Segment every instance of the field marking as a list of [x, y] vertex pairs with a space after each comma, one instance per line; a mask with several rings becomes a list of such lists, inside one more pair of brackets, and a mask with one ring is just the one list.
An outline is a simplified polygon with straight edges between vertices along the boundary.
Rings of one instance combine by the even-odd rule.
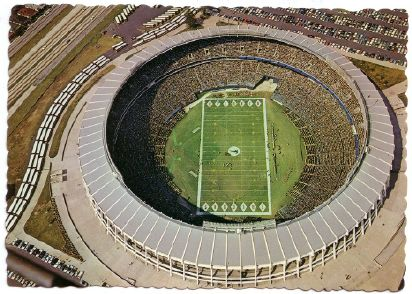
[[206, 98], [204, 99], [211, 100], [218, 100], [222, 101], [223, 100], [245, 100], [249, 99], [254, 100], [261, 100], [265, 98], [249, 97], [251, 98], [247, 97], [234, 97], [216, 98], [210, 97], [212, 98]]
[[[210, 210], [207, 212], [209, 212], [216, 215], [233, 216], [267, 216], [273, 214], [270, 212], [255, 212], [249, 211], [233, 212], [229, 211], [225, 212], [219, 212]], [[204, 212], [203, 214], [205, 214]]]
[[[251, 171], [255, 172], [256, 171], [268, 171], [264, 169], [233, 169], [229, 171], [232, 172], [236, 172]], [[226, 169], [221, 169], [223, 170], [217, 169], [211, 169], [207, 171], [220, 172], [224, 172], [229, 170]]]
[[267, 127], [266, 107], [266, 99], [263, 99], [263, 107], [264, 125], [265, 145], [266, 157], [267, 177], [267, 184], [268, 196], [269, 208], [269, 212], [271, 212], [271, 194], [270, 175], [269, 155]]
[[[236, 120], [231, 120], [223, 119], [225, 120], [213, 119], [209, 119], [205, 121], [210, 122], [230, 122], [232, 121], [237, 122], [238, 125], [242, 125], [243, 124], [248, 125], [251, 123], [245, 123], [239, 122]], [[251, 117], [249, 116], [245, 116], [247, 115], [243, 116], [244, 115], [238, 117]], [[218, 116], [216, 117], [222, 117], [220, 116], [222, 115]]]
[[[206, 145], [203, 147], [227, 147], [227, 145]], [[242, 148], [251, 148], [260, 147], [257, 145], [251, 145], [247, 146], [242, 146]]]
[[[201, 213], [201, 210], [206, 204], [208, 212], [217, 215], [272, 215], [271, 198], [270, 171], [267, 126], [266, 105], [266, 100], [262, 98], [233, 97], [235, 98], [206, 98], [202, 100], [202, 111], [201, 134], [199, 161], [199, 173], [198, 182], [197, 201], [198, 213]], [[243, 186], [243, 177], [248, 177], [248, 174], [219, 174], [222, 172], [227, 172], [227, 170], [217, 170], [212, 167], [208, 168], [205, 167], [205, 174], [203, 175], [203, 152], [204, 148], [228, 147], [221, 145], [204, 145], [205, 134], [213, 135], [213, 131], [205, 131], [205, 122], [224, 122], [227, 130], [227, 124], [233, 121], [239, 126], [251, 124], [239, 122], [235, 119], [229, 119], [232, 117], [252, 117], [259, 118], [259, 124], [263, 118], [264, 144], [265, 150], [254, 150], [253, 153], [259, 154], [265, 153], [266, 169], [253, 170], [249, 169], [246, 170], [242, 169], [243, 160], [240, 162], [241, 166], [240, 170], [231, 170], [230, 172], [238, 173], [247, 172], [263, 172], [261, 176], [265, 175], [267, 180], [263, 182], [267, 185], [267, 189], [263, 190], [258, 189], [238, 190], [222, 190], [222, 192], [230, 192], [267, 191], [267, 199], [261, 200], [261, 195], [254, 195], [252, 200], [248, 200], [246, 195], [242, 201], [231, 199], [214, 201], [213, 198], [219, 195], [207, 195], [208, 200], [202, 204], [201, 200], [202, 196], [202, 184], [203, 176], [240, 177], [240, 186]], [[236, 114], [224, 115], [225, 119], [205, 119], [205, 104], [211, 100], [218, 101], [231, 100], [263, 100], [262, 112], [253, 110], [249, 111], [249, 115], [243, 114]], [[223, 117], [221, 113], [213, 111], [215, 107], [211, 107], [207, 117], [215, 118]], [[226, 205], [234, 205], [238, 208], [226, 212], [226, 207], [221, 211], [221, 207], [216, 206], [218, 202]], [[208, 180], [204, 183], [206, 188], [214, 188], [209, 183], [213, 180]], [[261, 148], [261, 144], [254, 146], [243, 146], [240, 148]], [[238, 209], [246, 203], [253, 203], [246, 208]], [[205, 189], [204, 192], [218, 191], [214, 189]], [[250, 174], [250, 178], [256, 178], [255, 174]], [[263, 163], [263, 158], [257, 161]], [[250, 128], [250, 130], [257, 130], [257, 128]], [[250, 162], [252, 159], [243, 161]], [[241, 137], [241, 144], [244, 137]], [[259, 117], [256, 113], [260, 113]], [[235, 184], [239, 182], [235, 180]], [[249, 209], [253, 211], [245, 211]], [[267, 209], [266, 212], [261, 211]], [[252, 153], [249, 150], [248, 154]], [[237, 105], [231, 105], [234, 107]], [[239, 133], [245, 133], [244, 131]]]
[[[230, 175], [220, 174], [222, 175], [218, 175], [224, 177], [230, 176], [234, 176], [239, 177], [239, 175], [233, 174], [235, 175]], [[259, 178], [256, 176], [250, 176], [252, 177]], [[211, 174], [206, 174], [209, 175], [213, 175]]]
[[[265, 191], [265, 192], [268, 190], [264, 189], [266, 190], [258, 189], [240, 189], [242, 190], [234, 189], [227, 189], [224, 191], [236, 192], [251, 191]], [[211, 189], [203, 189], [203, 191], [211, 191], [215, 192], [217, 190]], [[228, 201], [224, 201], [222, 202], [226, 202]]]
[[203, 150], [203, 143], [204, 123], [204, 112], [205, 106], [204, 108], [205, 103], [205, 99], [203, 99], [202, 102], [202, 113], [201, 132], [200, 150], [199, 161], [198, 185], [197, 200], [197, 204], [198, 212], [200, 209], [200, 200], [201, 195], [202, 175], [202, 170]]

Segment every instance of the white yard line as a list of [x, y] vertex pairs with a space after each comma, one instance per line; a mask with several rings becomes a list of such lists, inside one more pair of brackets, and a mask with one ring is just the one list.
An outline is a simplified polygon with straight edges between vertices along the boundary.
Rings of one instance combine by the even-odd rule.
[[267, 100], [263, 99], [263, 107], [264, 125], [265, 145], [266, 157], [267, 177], [267, 185], [268, 195], [269, 211], [271, 214], [271, 194], [270, 175], [269, 155], [268, 144], [267, 124], [266, 111], [266, 101]]
[[[250, 171], [254, 172], [259, 171], [266, 171], [264, 168], [263, 170], [257, 169], [232, 169], [231, 172], [239, 172]], [[221, 169], [223, 170], [217, 169], [213, 169], [213, 172], [224, 172], [228, 170], [226, 169]], [[249, 176], [248, 174], [247, 176]]]
[[[227, 147], [227, 145], [205, 145], [202, 147]], [[255, 148], [260, 146], [257, 145], [251, 145], [247, 146], [242, 146], [242, 148]]]
[[[239, 175], [235, 174], [231, 175], [227, 175], [223, 174], [218, 176], [221, 177], [239, 177]], [[210, 175], [215, 175], [213, 174], [207, 174]], [[244, 170], [247, 171], [251, 171], [249, 170]], [[266, 170], [262, 170], [260, 171], [264, 171]], [[232, 181], [235, 182], [237, 181]], [[250, 176], [252, 176], [251, 174]]]
[[[266, 191], [264, 192], [268, 191], [266, 189], [262, 190], [258, 189], [240, 189], [242, 190], [236, 189], [225, 189], [225, 193], [227, 191], [233, 192], [237, 192], [252, 191]], [[203, 189], [203, 191], [216, 191], [213, 189]], [[250, 200], [250, 202], [255, 202], [257, 201]], [[226, 201], [219, 201], [222, 202], [228, 202]], [[243, 200], [242, 202], [244, 202]]]
[[201, 208], [200, 203], [201, 195], [202, 175], [202, 170], [203, 150], [203, 143], [204, 123], [204, 111], [205, 99], [203, 99], [202, 104], [202, 114], [201, 133], [200, 151], [199, 160], [198, 186], [197, 199], [197, 205], [199, 211]]

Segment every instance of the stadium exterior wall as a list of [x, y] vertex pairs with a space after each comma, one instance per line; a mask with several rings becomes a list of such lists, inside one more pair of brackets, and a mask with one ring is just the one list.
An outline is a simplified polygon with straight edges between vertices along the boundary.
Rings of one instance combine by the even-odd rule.
[[[256, 284], [295, 276], [299, 277], [302, 272], [309, 271], [350, 248], [372, 223], [386, 196], [392, 164], [394, 147], [392, 126], [382, 97], [365, 75], [337, 51], [318, 43], [314, 40], [295, 33], [247, 25], [220, 27], [187, 32], [153, 41], [153, 45], [134, 55], [98, 82], [96, 93], [87, 107], [79, 137], [80, 163], [83, 174], [83, 180], [93, 210], [110, 235], [128, 251], [154, 267], [182, 277], [214, 285], [245, 284]], [[356, 94], [364, 116], [369, 119], [369, 131], [364, 140], [368, 139], [366, 150], [348, 179], [348, 183], [329, 201], [303, 216], [273, 228], [262, 228], [250, 231], [244, 230], [240, 233], [215, 231], [186, 224], [172, 219], [146, 205], [125, 186], [116, 168], [112, 162], [105, 141], [105, 122], [112, 102], [118, 91], [131, 75], [144, 63], [172, 47], [197, 39], [225, 35], [249, 35], [275, 39], [303, 49], [325, 60], [344, 77]], [[92, 172], [85, 173], [84, 168], [103, 155], [105, 162]], [[84, 138], [95, 136], [99, 147], [90, 149]]]

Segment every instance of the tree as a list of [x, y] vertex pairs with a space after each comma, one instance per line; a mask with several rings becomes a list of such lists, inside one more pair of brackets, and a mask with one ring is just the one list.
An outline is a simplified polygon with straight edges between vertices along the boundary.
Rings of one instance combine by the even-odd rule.
[[200, 19], [196, 19], [193, 14], [187, 14], [187, 18], [186, 21], [190, 29], [198, 29], [202, 27], [202, 20]]

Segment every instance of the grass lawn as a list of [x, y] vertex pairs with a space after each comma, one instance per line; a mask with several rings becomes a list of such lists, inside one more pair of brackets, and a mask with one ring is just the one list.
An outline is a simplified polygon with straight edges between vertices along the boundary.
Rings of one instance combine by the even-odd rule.
[[382, 90], [386, 89], [405, 80], [406, 78], [405, 71], [397, 69], [386, 67], [373, 63], [357, 59], [349, 58], [353, 64], [363, 71], [375, 84]]
[[200, 25], [196, 27], [188, 27], [181, 32], [184, 32], [196, 30], [199, 30], [204, 28], [203, 25]]
[[201, 127], [201, 120], [202, 110], [201, 103], [190, 110], [182, 120], [173, 129], [166, 145], [165, 158], [169, 172], [173, 175], [175, 184], [182, 190], [182, 194], [192, 204], [196, 205], [197, 201], [197, 187], [198, 179], [190, 174], [189, 171], [192, 171], [198, 174], [199, 162], [199, 152], [201, 132], [192, 133], [193, 129]]
[[8, 156], [8, 174], [7, 179], [9, 184], [15, 183], [17, 179], [22, 178], [27, 165], [29, 155], [37, 130], [41, 123], [45, 114], [53, 102], [54, 99], [61, 91], [73, 78], [82, 69], [92, 61], [110, 49], [118, 40], [102, 35], [101, 33], [113, 19], [113, 18], [123, 6], [119, 6], [106, 16], [103, 21], [94, 28], [62, 61], [43, 82], [41, 82], [31, 94], [8, 120], [8, 136], [7, 140]]
[[[265, 98], [268, 146], [265, 143], [263, 99], [260, 107], [255, 106], [223, 106], [225, 98], [213, 101], [221, 101], [220, 106], [205, 106], [203, 121], [203, 139], [201, 151], [202, 121], [202, 102], [194, 106], [178, 124], [173, 130], [167, 143], [165, 156], [168, 169], [174, 179], [175, 184], [180, 188], [184, 197], [193, 204], [208, 212], [232, 218], [238, 219], [248, 215], [265, 218], [272, 218], [280, 208], [287, 204], [289, 200], [286, 195], [298, 179], [304, 165], [306, 153], [299, 131], [288, 118], [279, 104]], [[270, 169], [270, 183], [268, 187], [266, 153], [268, 157], [268, 162]], [[200, 180], [199, 169], [199, 160], [200, 152], [202, 152], [202, 174]], [[231, 146], [238, 147], [239, 155], [234, 155]], [[258, 97], [271, 96], [254, 93]], [[246, 103], [250, 100], [255, 102], [258, 100], [246, 99]], [[236, 98], [238, 103], [244, 99]], [[201, 181], [200, 191], [197, 190]]]
[[56, 205], [52, 200], [50, 188], [50, 175], [48, 175], [46, 184], [42, 191], [38, 201], [32, 212], [31, 216], [25, 224], [24, 229], [26, 233], [58, 250], [63, 252], [80, 260], [83, 260], [68, 237], [62, 225]]
[[266, 143], [267, 127], [265, 123], [266, 111], [265, 100], [261, 98], [208, 99], [203, 101], [202, 135], [203, 139], [201, 145], [201, 168], [198, 185], [201, 185], [197, 195], [198, 207], [219, 215], [270, 215], [270, 179], [269, 156]]
[[218, 21], [216, 24], [216, 26], [224, 26], [235, 25], [232, 23], [230, 23], [222, 21]]

